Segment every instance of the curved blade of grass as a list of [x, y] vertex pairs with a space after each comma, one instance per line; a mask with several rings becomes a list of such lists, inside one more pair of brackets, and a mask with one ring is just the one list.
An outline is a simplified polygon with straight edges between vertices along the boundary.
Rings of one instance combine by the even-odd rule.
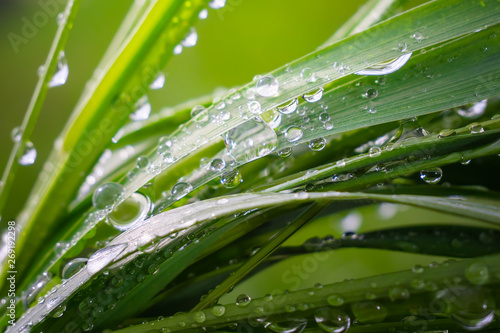
[[[81, 0], [69, 1], [63, 13], [64, 20], [57, 30], [46, 60], [44, 65], [44, 70], [41, 74], [36, 86], [22, 124], [20, 127], [21, 138], [15, 142], [0, 182], [0, 217], [3, 211], [19, 165], [18, 160], [23, 154], [23, 149], [33, 133], [37, 120], [49, 88], [48, 84], [54, 74], [58, 61], [58, 57], [60, 53], [64, 48], [78, 11]], [[0, 263], [3, 267], [3, 259]]]
[[[172, 55], [173, 48], [183, 39], [189, 28], [198, 19], [198, 12], [207, 4], [206, 0], [185, 1], [181, 0], [157, 1], [152, 3], [125, 44], [119, 51], [92, 92], [81, 100], [61, 136], [60, 143], [52, 152], [49, 161], [53, 166], [51, 171], [42, 173], [23, 211], [19, 216], [18, 223], [23, 229], [17, 244], [16, 252], [21, 258], [18, 271], [22, 273], [30, 264], [30, 260], [36, 252], [38, 247], [54, 229], [67, 205], [74, 196], [82, 179], [73, 175], [87, 172], [117, 130], [124, 124], [138, 99], [146, 92], [158, 69], [163, 67]], [[39, 197], [37, 203], [33, 200], [33, 196]], [[60, 205], [52, 205], [54, 201], [60, 202]], [[178, 22], [174, 17], [181, 18]], [[29, 238], [29, 246], [26, 245]]]
[[[315, 201], [330, 201], [360, 199], [369, 199], [388, 202], [406, 204], [479, 219], [496, 224], [500, 222], [500, 207], [490, 204], [473, 202], [469, 200], [413, 195], [387, 195], [360, 193], [327, 192], [319, 193], [302, 193], [291, 194], [244, 194], [223, 198], [217, 198], [191, 204], [155, 216], [149, 219], [147, 223], [132, 230], [127, 231], [113, 239], [106, 248], [100, 250], [99, 253], [106, 253], [112, 249], [119, 247], [120, 252], [112, 252], [108, 255], [97, 256], [99, 265], [95, 268], [84, 268], [68, 280], [66, 284], [53, 293], [45, 301], [52, 306], [48, 308], [43, 304], [36, 305], [17, 322], [20, 327], [29, 323], [35, 325], [45, 318], [57, 307], [67, 300], [105, 268], [112, 265], [118, 267], [131, 263], [135, 256], [147, 247], [160, 242], [159, 250], [173, 241], [167, 236], [177, 232], [185, 232], [193, 226], [209, 222], [216, 218], [254, 209], [289, 204], [297, 204]], [[159, 274], [155, 273], [148, 275], [148, 279], [139, 283], [135, 280], [128, 288], [134, 287], [133, 293], [126, 296], [134, 295], [136, 304], [148, 302], [165, 284], [164, 274], [168, 272], [170, 279], [174, 277], [171, 270]], [[111, 318], [115, 321], [119, 318], [123, 318], [123, 314], [133, 310], [126, 311], [126, 302], [121, 303], [119, 299], [111, 312], [105, 312], [107, 320], [99, 314], [94, 314], [101, 323], [105, 322]], [[202, 251], [203, 247], [204, 241], [196, 244], [196, 251]], [[166, 266], [156, 266], [155, 272], [162, 271]], [[183, 257], [190, 251], [184, 250], [179, 253]], [[182, 268], [177, 265], [176, 271]], [[125, 293], [131, 290], [121, 290]], [[89, 262], [93, 261], [92, 256]]]
[[[411, 308], [422, 309], [419, 311], [429, 310], [429, 304], [434, 298], [435, 291], [429, 291], [424, 288], [419, 288], [415, 282], [416, 279], [432, 284], [435, 290], [443, 290], [447, 288], [459, 288], [452, 283], [456, 277], [460, 277], [462, 282], [460, 285], [466, 288], [476, 288], [482, 292], [489, 292], [488, 283], [492, 289], [496, 287], [496, 281], [492, 278], [480, 287], [475, 287], [467, 280], [466, 273], [468, 265], [478, 262], [486, 266], [491, 276], [500, 271], [500, 255], [494, 255], [476, 259], [442, 264], [424, 268], [417, 274], [411, 270], [398, 272], [326, 285], [321, 288], [311, 288], [252, 300], [248, 306], [238, 306], [234, 304], [224, 304], [224, 314], [218, 317], [216, 309], [201, 310], [205, 319], [202, 323], [194, 319], [202, 316], [197, 313], [180, 313], [168, 318], [155, 321], [155, 329], [167, 329], [171, 331], [181, 331], [185, 329], [181, 322], [191, 329], [201, 327], [222, 327], [231, 323], [241, 323], [253, 318], [266, 318], [272, 316], [285, 315], [290, 309], [305, 303], [309, 305], [309, 310], [330, 306], [329, 297], [332, 296], [334, 302], [338, 297], [342, 300], [340, 309], [346, 311], [347, 305], [366, 302], [365, 292], [370, 292], [372, 301], [387, 299], [392, 289], [396, 287], [404, 289], [410, 295], [408, 299], [401, 299], [396, 303], [384, 301], [375, 303], [381, 307], [390, 309], [389, 313], [393, 313], [393, 307], [399, 307], [397, 313], [403, 316], [411, 314]], [[145, 328], [150, 329], [147, 324], [132, 326], [114, 331], [121, 333], [134, 333], [145, 332]], [[312, 316], [312, 312], [306, 312], [303, 314]], [[457, 293], [462, 289], [456, 289]]]

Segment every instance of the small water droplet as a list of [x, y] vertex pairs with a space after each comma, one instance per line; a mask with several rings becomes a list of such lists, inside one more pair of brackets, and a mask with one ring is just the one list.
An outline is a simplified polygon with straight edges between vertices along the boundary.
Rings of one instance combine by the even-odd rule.
[[24, 146], [22, 156], [18, 159], [19, 164], [25, 166], [34, 164], [35, 161], [37, 156], [37, 151], [32, 142], [26, 142]]
[[142, 97], [135, 103], [134, 108], [134, 112], [129, 115], [130, 119], [134, 121], [142, 121], [148, 119], [150, 115], [151, 111], [151, 105], [149, 102], [148, 96], [146, 94]]
[[401, 43], [398, 43], [397, 48], [400, 52], [406, 52], [407, 50], [407, 44], [403, 42], [399, 42]]
[[176, 184], [175, 184], [171, 191], [172, 195], [173, 200], [179, 200], [188, 194], [193, 190], [193, 186], [191, 184], [184, 182], [180, 182]]
[[481, 285], [486, 283], [489, 279], [489, 272], [488, 267], [484, 264], [480, 262], [472, 262], [467, 265], [465, 274], [468, 281], [473, 284], [476, 285]]
[[420, 265], [415, 265], [412, 269], [413, 272], [417, 274], [423, 273], [424, 272], [424, 268]]
[[389, 295], [388, 293], [389, 299], [391, 299], [393, 301], [407, 299], [410, 297], [410, 293], [407, 288], [401, 287], [394, 287], [389, 290]]
[[308, 146], [311, 150], [316, 151], [320, 151], [326, 146], [327, 140], [324, 138], [320, 138], [312, 140], [308, 143]]
[[14, 127], [11, 132], [11, 138], [13, 142], [19, 142], [21, 140], [22, 136], [22, 132], [20, 127]]
[[55, 72], [51, 79], [48, 83], [48, 87], [50, 88], [60, 86], [65, 84], [67, 80], [69, 73], [69, 69], [65, 56], [65, 52], [61, 50], [58, 56]]
[[252, 101], [247, 102], [247, 106], [250, 113], [255, 114], [259, 114], [261, 110], [261, 104], [257, 101], [254, 100]]
[[373, 99], [377, 97], [378, 95], [378, 91], [376, 89], [370, 88], [366, 90], [366, 91], [362, 96], [368, 99]]
[[209, 7], [213, 9], [219, 9], [224, 7], [226, 3], [226, 0], [213, 0], [209, 2]]
[[173, 50], [173, 54], [176, 55], [178, 55], [182, 53], [183, 47], [181, 44], [179, 44], [175, 46]]
[[113, 227], [119, 230], [127, 230], [135, 226], [146, 218], [150, 210], [151, 206], [151, 200], [146, 196], [141, 193], [134, 193], [113, 209], [113, 210], [109, 215], [109, 221]]
[[75, 258], [68, 262], [64, 267], [60, 276], [64, 279], [68, 279], [85, 266], [88, 260], [87, 258]]
[[202, 9], [204, 10], [201, 10], [198, 16], [200, 20], [203, 20], [207, 18], [208, 16], [208, 10], [206, 9]]
[[386, 318], [387, 314], [387, 309], [382, 305], [378, 303], [371, 301], [367, 301], [365, 302], [360, 302], [352, 304], [351, 309], [354, 315], [360, 322], [365, 323], [377, 323], [382, 321]]
[[219, 172], [223, 170], [225, 168], [226, 164], [224, 160], [219, 158], [216, 158], [211, 162], [210, 167], [213, 172]]
[[149, 85], [150, 89], [155, 90], [157, 90], [163, 88], [166, 80], [165, 74], [163, 72], [159, 72], [155, 78], [154, 78], [153, 82]]
[[95, 208], [99, 210], [110, 209], [116, 205], [122, 199], [125, 194], [125, 189], [122, 184], [116, 183], [107, 183], [97, 188], [93, 195], [92, 201]]
[[451, 129], [444, 129], [440, 131], [438, 135], [438, 138], [443, 138], [451, 136], [456, 135], [456, 134], [455, 130]]
[[302, 69], [300, 73], [300, 78], [308, 82], [312, 82], [316, 81], [316, 79], [314, 71], [313, 72], [312, 68], [307, 67], [303, 69]]
[[215, 305], [212, 309], [212, 311], [211, 311], [214, 316], [219, 317], [224, 315], [226, 309], [225, 308], [223, 305]]
[[296, 98], [282, 105], [278, 106], [278, 110], [280, 113], [288, 115], [296, 111], [297, 109], [298, 103], [298, 99]]
[[422, 34], [420, 32], [416, 32], [412, 34], [411, 37], [412, 38], [416, 40], [417, 42], [421, 42], [421, 41], [423, 38]]
[[238, 169], [235, 169], [225, 173], [222, 175], [220, 180], [222, 185], [227, 188], [234, 188], [236, 187], [243, 181], [242, 176]]
[[324, 88], [322, 87], [319, 88], [314, 90], [307, 93], [303, 95], [304, 100], [309, 103], [313, 103], [317, 102], [322, 99]]
[[198, 37], [196, 30], [194, 28], [190, 28], [190, 30], [189, 32], [186, 36], [181, 42], [181, 45], [184, 47], [192, 47], [196, 45]]
[[327, 301], [331, 306], [340, 306], [344, 304], [344, 300], [341, 296], [337, 295], [333, 294], [335, 295], [332, 295], [328, 296]]
[[330, 121], [330, 117], [328, 113], [327, 112], [323, 112], [319, 115], [318, 120], [319, 118], [320, 122], [325, 123], [329, 121]]
[[285, 158], [291, 156], [293, 149], [291, 147], [287, 147], [277, 152], [278, 156]]
[[369, 155], [369, 157], [377, 157], [381, 155], [381, 148], [377, 146], [374, 146], [370, 148], [368, 153]]
[[412, 53], [408, 53], [390, 61], [378, 64], [364, 69], [354, 73], [357, 75], [385, 75], [390, 74], [398, 70], [404, 66], [411, 57]]
[[242, 307], [247, 306], [250, 304], [251, 300], [250, 296], [249, 296], [245, 294], [240, 294], [236, 299], [236, 305]]
[[424, 181], [429, 184], [437, 184], [442, 178], [443, 173], [442, 172], [441, 168], [433, 168], [426, 170], [422, 170], [420, 173], [420, 178]]
[[478, 123], [472, 123], [468, 125], [469, 131], [470, 129], [471, 134], [477, 134], [482, 133], [484, 132], [484, 128]]
[[292, 126], [288, 128], [285, 133], [285, 138], [290, 142], [295, 142], [301, 139], [303, 135], [303, 132], [301, 128], [300, 127]]
[[277, 95], [279, 88], [279, 83], [277, 79], [271, 76], [264, 76], [259, 79], [256, 84], [256, 91], [260, 96], [267, 97], [271, 97]]
[[201, 311], [198, 311], [194, 313], [193, 316], [196, 322], [201, 323], [205, 322], [206, 318], [206, 317], [205, 313]]
[[349, 316], [343, 311], [338, 309], [325, 307], [317, 309], [314, 313], [314, 317], [317, 324], [323, 331], [330, 333], [338, 333], [347, 332], [350, 326], [351, 321]]

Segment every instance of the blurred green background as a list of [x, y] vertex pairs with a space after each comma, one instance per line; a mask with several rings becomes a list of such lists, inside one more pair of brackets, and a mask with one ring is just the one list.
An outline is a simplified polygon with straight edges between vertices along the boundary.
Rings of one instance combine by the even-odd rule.
[[[150, 100], [154, 111], [212, 92], [218, 87], [230, 87], [243, 84], [251, 80], [254, 75], [264, 73], [287, 63], [312, 51], [323, 42], [357, 10], [364, 0], [343, 1], [339, 0], [228, 0], [225, 8], [218, 10], [209, 10], [209, 18], [196, 24], [199, 39], [196, 46], [183, 51], [181, 55], [174, 57], [164, 70], [167, 77], [165, 88], [150, 93]], [[51, 149], [54, 139], [60, 132], [83, 88], [96, 66], [118, 26], [131, 4], [132, 0], [84, 0], [66, 46], [66, 55], [70, 70], [68, 82], [63, 86], [50, 89], [32, 139], [39, 154], [34, 165], [21, 167], [2, 222], [15, 218]], [[10, 135], [12, 128], [20, 125], [37, 81], [37, 68], [44, 62], [57, 27], [56, 17], [50, 17], [46, 24], [41, 24], [33, 38], [29, 38], [27, 44], [20, 44], [16, 53], [8, 38], [9, 33], [21, 35], [26, 20], [33, 23], [43, 9], [43, 4], [51, 2], [64, 9], [65, 0], [14, 1], [0, 0], [0, 144], [0, 169], [2, 173], [12, 146]]]

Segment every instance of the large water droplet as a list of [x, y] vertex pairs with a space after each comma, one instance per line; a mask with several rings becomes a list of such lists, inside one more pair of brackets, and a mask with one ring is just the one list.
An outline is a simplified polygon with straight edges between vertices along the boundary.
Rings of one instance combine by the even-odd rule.
[[375, 323], [383, 321], [387, 315], [387, 309], [382, 305], [378, 303], [371, 301], [365, 302], [360, 302], [352, 304], [351, 309], [354, 315], [360, 322], [365, 323]]
[[242, 176], [238, 169], [234, 169], [234, 170], [227, 172], [222, 175], [220, 180], [222, 185], [227, 188], [234, 188], [236, 187], [243, 181]]
[[330, 308], [327, 307], [318, 309], [314, 313], [314, 317], [317, 324], [323, 331], [330, 333], [340, 333], [345, 332], [349, 329], [350, 325], [350, 318], [345, 312], [338, 309]]
[[267, 155], [276, 149], [278, 142], [276, 132], [264, 122], [260, 120], [251, 119], [227, 132], [223, 137], [228, 152], [237, 162], [245, 162]]
[[209, 2], [209, 7], [213, 9], [219, 9], [224, 7], [226, 3], [226, 0], [213, 0]]
[[127, 248], [127, 244], [117, 244], [115, 245], [107, 246], [95, 252], [89, 259], [86, 266], [88, 273], [92, 275], [98, 272], [105, 267], [114, 260]]
[[213, 312], [214, 316], [219, 317], [223, 315], [224, 315], [226, 309], [225, 308], [223, 305], [215, 305], [212, 309], [212, 314]]
[[249, 305], [251, 301], [251, 297], [245, 294], [240, 294], [236, 299], [236, 305], [239, 306], [245, 306]]
[[408, 53], [395, 59], [388, 62], [381, 63], [364, 69], [354, 73], [357, 75], [386, 75], [394, 72], [403, 67], [410, 58], [413, 53]]
[[137, 225], [144, 220], [149, 212], [151, 207], [151, 203], [150, 198], [140, 193], [134, 193], [113, 209], [113, 210], [108, 217], [110, 222], [116, 229], [121, 230], [127, 230]]
[[484, 132], [484, 128], [478, 123], [472, 123], [468, 125], [469, 131], [470, 129], [471, 134], [477, 134], [482, 133]]
[[307, 320], [300, 318], [292, 318], [294, 319], [287, 320], [265, 321], [264, 327], [268, 330], [275, 333], [301, 333], [305, 328], [307, 324]]
[[300, 127], [292, 126], [288, 128], [285, 133], [285, 138], [290, 142], [295, 142], [301, 139], [303, 135], [303, 132], [301, 128]]
[[283, 114], [290, 114], [296, 111], [297, 109], [298, 103], [298, 99], [296, 98], [282, 105], [278, 106], [278, 111]]
[[278, 93], [279, 87], [279, 83], [277, 79], [271, 76], [264, 76], [257, 81], [256, 86], [256, 92], [260, 95], [264, 97], [270, 97], [274, 96]]
[[151, 105], [149, 102], [148, 96], [146, 94], [142, 97], [135, 103], [134, 108], [134, 112], [129, 115], [130, 119], [134, 121], [140, 121], [148, 119], [150, 115], [151, 111]]
[[150, 89], [155, 90], [157, 90], [163, 88], [166, 80], [165, 74], [163, 72], [159, 72], [155, 78], [154, 78], [153, 82], [149, 85]]
[[125, 193], [125, 189], [122, 184], [116, 183], [107, 183], [97, 188], [93, 195], [92, 201], [95, 208], [99, 210], [110, 209], [116, 205], [123, 197]]
[[34, 164], [35, 161], [37, 156], [37, 151], [32, 142], [26, 142], [24, 146], [22, 156], [18, 159], [19, 164], [25, 166]]
[[193, 28], [191, 28], [189, 32], [183, 40], [181, 41], [181, 45], [184, 47], [192, 47], [196, 45], [198, 37], [196, 30]]
[[443, 173], [442, 172], [441, 168], [430, 168], [432, 169], [422, 170], [420, 173], [420, 178], [424, 181], [429, 184], [435, 184], [439, 182], [442, 178]]
[[317, 102], [322, 99], [324, 87], [320, 87], [320, 88], [314, 90], [307, 93], [303, 95], [303, 97], [306, 102], [313, 103]]
[[308, 147], [312, 150], [315, 151], [319, 151], [323, 149], [326, 145], [327, 141], [325, 138], [319, 138], [317, 139], [312, 140], [308, 143]]
[[67, 80], [69, 73], [69, 69], [65, 56], [65, 52], [61, 50], [58, 56], [55, 72], [51, 79], [48, 83], [48, 88], [60, 86], [65, 84]]
[[179, 182], [173, 186], [171, 193], [172, 193], [172, 198], [175, 200], [179, 200], [188, 194], [193, 190], [193, 186], [191, 184], [184, 182]]
[[75, 258], [68, 262], [64, 267], [60, 276], [64, 279], [68, 279], [85, 266], [88, 260], [87, 258]]

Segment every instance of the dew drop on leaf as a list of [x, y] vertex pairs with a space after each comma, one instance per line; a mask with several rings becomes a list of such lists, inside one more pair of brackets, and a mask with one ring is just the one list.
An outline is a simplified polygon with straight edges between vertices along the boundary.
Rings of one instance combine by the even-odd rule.
[[382, 321], [386, 318], [387, 314], [387, 309], [382, 305], [376, 302], [372, 301], [367, 301], [365, 302], [358, 302], [351, 305], [352, 314], [353, 313], [357, 320], [363, 323], [377, 323]]
[[136, 121], [142, 121], [148, 119], [150, 115], [151, 111], [151, 105], [149, 102], [148, 96], [146, 95], [145, 95], [139, 99], [135, 104], [134, 106], [134, 110], [129, 116], [131, 120]]
[[303, 132], [301, 128], [300, 127], [292, 126], [288, 128], [285, 133], [285, 138], [290, 142], [295, 142], [301, 139], [303, 135]]
[[13, 142], [19, 142], [21, 140], [22, 136], [22, 132], [20, 127], [14, 127], [11, 132], [11, 138]]
[[377, 157], [381, 155], [381, 148], [377, 146], [374, 146], [370, 148], [368, 153], [369, 155], [369, 157]]
[[220, 180], [222, 185], [227, 188], [234, 188], [236, 187], [243, 181], [242, 176], [238, 169], [235, 169], [225, 173], [222, 175]]
[[51, 79], [48, 83], [48, 88], [60, 86], [65, 84], [67, 80], [69, 73], [69, 69], [65, 55], [65, 51], [60, 51], [57, 61], [55, 72]]
[[319, 101], [322, 97], [324, 88], [322, 87], [319, 88], [314, 90], [307, 93], [303, 95], [304, 100], [309, 103], [314, 103]]
[[420, 178], [425, 182], [429, 184], [437, 184], [442, 178], [443, 173], [442, 172], [441, 168], [430, 168], [432, 169], [422, 170], [420, 173]]
[[280, 113], [287, 115], [292, 113], [296, 111], [297, 109], [298, 103], [298, 99], [296, 98], [282, 105], [278, 106], [278, 108], [277, 108]]
[[323, 149], [326, 145], [327, 142], [325, 138], [319, 138], [309, 141], [308, 146], [311, 150], [315, 151], [319, 151]]
[[85, 266], [88, 260], [87, 258], [75, 258], [66, 263], [63, 269], [61, 274], [61, 278], [66, 279], [68, 279]]
[[489, 272], [488, 267], [484, 264], [480, 262], [472, 262], [467, 265], [465, 275], [468, 281], [473, 284], [476, 285], [481, 285], [486, 283], [489, 279]]
[[214, 158], [210, 164], [210, 169], [214, 172], [219, 172], [223, 170], [225, 168], [226, 164], [224, 160], [219, 158]]
[[122, 199], [125, 194], [125, 190], [124, 186], [118, 183], [107, 183], [97, 188], [93, 195], [92, 202], [94, 207], [99, 210], [108, 209], [112, 208]]
[[317, 324], [322, 330], [328, 333], [338, 333], [347, 332], [350, 326], [351, 320], [349, 316], [342, 310], [328, 307], [327, 307], [317, 309], [314, 313], [314, 317]]
[[250, 304], [251, 300], [250, 296], [249, 296], [245, 294], [240, 294], [236, 299], [236, 305], [242, 307], [247, 306]]
[[219, 9], [224, 7], [226, 3], [226, 0], [213, 0], [209, 2], [209, 7], [213, 9]]
[[200, 20], [203, 20], [207, 18], [208, 16], [208, 10], [206, 9], [202, 9], [204, 10], [201, 10], [198, 16]]
[[146, 218], [150, 210], [151, 206], [151, 201], [148, 197], [141, 193], [134, 193], [113, 209], [113, 210], [108, 217], [110, 224], [118, 230], [127, 230], [135, 226]]
[[404, 66], [411, 57], [412, 53], [408, 53], [397, 58], [390, 61], [381, 63], [364, 69], [354, 73], [357, 75], [375, 75], [377, 76], [390, 74], [398, 70]]
[[37, 156], [37, 151], [32, 142], [26, 142], [24, 146], [23, 151], [21, 156], [18, 160], [19, 164], [25, 166], [34, 164], [35, 161]]
[[198, 37], [196, 30], [193, 28], [191, 28], [189, 32], [183, 40], [181, 41], [181, 45], [184, 47], [192, 47], [196, 45]]
[[193, 190], [193, 186], [191, 184], [184, 182], [179, 182], [173, 186], [171, 193], [172, 193], [172, 198], [175, 200], [179, 200], [188, 194]]
[[271, 76], [265, 76], [258, 79], [258, 80], [256, 84], [256, 92], [261, 96], [266, 97], [270, 97], [274, 96], [278, 93], [279, 87], [279, 83], [277, 79]]
[[153, 82], [149, 85], [150, 89], [155, 90], [157, 90], [163, 88], [166, 80], [165, 75], [163, 72], [159, 72], [155, 78], [154, 78]]

